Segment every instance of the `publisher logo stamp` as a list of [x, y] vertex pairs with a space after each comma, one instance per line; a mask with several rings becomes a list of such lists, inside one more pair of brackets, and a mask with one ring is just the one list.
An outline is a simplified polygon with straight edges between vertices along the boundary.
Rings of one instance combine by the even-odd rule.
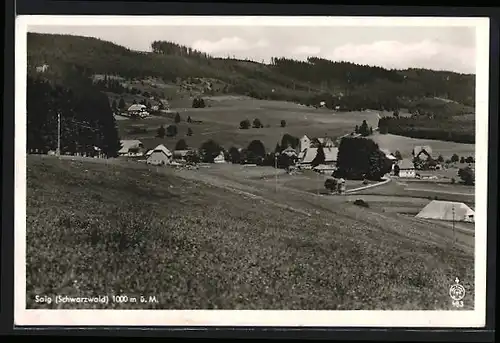
[[457, 277], [455, 280], [455, 284], [454, 284], [450, 287], [449, 294], [452, 300], [452, 304], [454, 307], [461, 308], [463, 307], [463, 300], [465, 296], [465, 289], [460, 283], [460, 281]]

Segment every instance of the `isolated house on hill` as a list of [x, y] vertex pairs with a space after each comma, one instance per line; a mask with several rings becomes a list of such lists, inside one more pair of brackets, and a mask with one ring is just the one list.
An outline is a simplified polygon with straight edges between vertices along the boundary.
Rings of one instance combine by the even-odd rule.
[[154, 149], [148, 157], [146, 161], [147, 164], [158, 165], [164, 165], [169, 164], [172, 160], [173, 155], [170, 150], [165, 147], [164, 145], [160, 144]]
[[474, 222], [475, 212], [469, 207], [465, 204], [461, 202], [457, 202], [443, 201], [433, 200], [420, 211], [416, 216], [418, 218], [430, 219], [448, 221]]
[[133, 104], [128, 108], [127, 113], [131, 116], [136, 116], [145, 117], [149, 115], [148, 111], [147, 113], [147, 108], [145, 105], [141, 104]]
[[121, 140], [120, 143], [121, 143], [121, 147], [117, 154], [120, 156], [142, 156], [144, 152], [144, 148], [143, 143], [139, 140]]
[[412, 154], [414, 158], [418, 158], [422, 160], [426, 160], [430, 158], [432, 158], [432, 150], [430, 146], [415, 146], [413, 149], [413, 150]]

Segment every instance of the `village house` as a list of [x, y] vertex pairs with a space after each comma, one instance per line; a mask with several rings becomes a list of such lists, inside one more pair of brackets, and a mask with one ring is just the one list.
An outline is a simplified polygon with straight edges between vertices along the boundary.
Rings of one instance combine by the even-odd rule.
[[398, 160], [394, 154], [392, 153], [387, 149], [380, 149], [381, 152], [385, 154], [385, 157], [393, 163], [393, 164], [397, 162]]
[[298, 154], [297, 154], [296, 150], [291, 147], [288, 147], [281, 152], [282, 155], [286, 155], [291, 158], [298, 158]]
[[415, 146], [413, 149], [412, 154], [414, 158], [419, 158], [419, 159], [424, 161], [430, 159], [432, 159], [432, 150], [430, 146]]
[[127, 111], [128, 115], [133, 116], [138, 116], [142, 118], [149, 116], [149, 113], [147, 112], [147, 108], [145, 105], [141, 104], [134, 104], [130, 106]]
[[144, 153], [144, 148], [143, 143], [139, 140], [122, 140], [120, 141], [121, 147], [119, 151], [118, 150], [118, 155], [121, 156], [142, 156]]
[[299, 152], [303, 152], [306, 149], [310, 147], [311, 143], [311, 139], [306, 135], [304, 135], [299, 141]]
[[399, 170], [399, 172], [394, 176], [398, 176], [402, 178], [415, 178], [416, 176], [416, 171], [414, 165], [412, 161], [407, 159], [403, 159], [393, 166], [393, 170], [396, 171], [396, 165], [398, 166]]
[[[316, 156], [319, 149], [311, 147], [299, 153], [299, 161], [298, 163], [301, 169], [312, 169], [312, 163]], [[336, 165], [338, 153], [338, 148], [334, 147], [325, 147], [323, 149], [325, 157], [324, 165], [334, 168]]]
[[49, 65], [45, 64], [41, 65], [43, 66], [37, 66], [36, 68], [36, 72], [41, 73], [43, 73], [47, 71], [49, 67]]
[[169, 149], [167, 149], [164, 145], [160, 144], [151, 152], [146, 161], [147, 164], [156, 165], [165, 165], [169, 164], [172, 160], [173, 155]]
[[218, 156], [217, 155], [214, 159], [214, 163], [224, 163], [226, 162], [225, 160], [224, 153], [225, 152], [221, 151]]

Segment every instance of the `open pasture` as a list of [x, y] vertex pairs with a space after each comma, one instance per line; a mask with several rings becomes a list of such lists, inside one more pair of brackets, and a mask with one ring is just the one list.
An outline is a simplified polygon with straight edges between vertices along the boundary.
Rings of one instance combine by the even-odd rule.
[[378, 144], [380, 148], [389, 150], [392, 152], [399, 150], [404, 158], [412, 158], [412, 151], [415, 146], [428, 145], [432, 148], [432, 154], [435, 159], [441, 154], [445, 160], [450, 159], [453, 154], [466, 157], [471, 156], [475, 157], [475, 144], [469, 144], [435, 140], [411, 138], [407, 137], [389, 134], [382, 134], [376, 133], [370, 138]]
[[[219, 97], [208, 107], [196, 109], [192, 108], [172, 108], [174, 112], [179, 112], [181, 119], [181, 123], [175, 124], [172, 115], [164, 116], [157, 116], [141, 120], [119, 120], [118, 125], [122, 139], [142, 139], [147, 146], [152, 139], [154, 145], [159, 141], [154, 138], [160, 125], [167, 126], [173, 124], [177, 125], [179, 133], [176, 137], [167, 137], [162, 141], [169, 149], [173, 149], [177, 141], [181, 138], [185, 138], [190, 146], [198, 148], [205, 140], [212, 139], [228, 149], [232, 146], [245, 147], [253, 140], [261, 140], [268, 151], [274, 150], [276, 143], [280, 141], [282, 136], [287, 133], [300, 138], [305, 134], [311, 137], [331, 136], [336, 137], [353, 131], [356, 125], [361, 125], [363, 120], [367, 120], [368, 124], [375, 128], [378, 121], [377, 112], [334, 112], [329, 110], [312, 108], [286, 102], [258, 100], [250, 98], [225, 96]], [[239, 128], [240, 122], [247, 119], [252, 123], [256, 117], [264, 124], [264, 128], [251, 128], [244, 130]], [[129, 134], [131, 126], [141, 125], [148, 130], [148, 134]], [[188, 116], [193, 120], [201, 120], [203, 123], [186, 123]], [[192, 129], [194, 134], [190, 137], [186, 137], [188, 126]], [[286, 127], [280, 127], [281, 120], [286, 120]]]

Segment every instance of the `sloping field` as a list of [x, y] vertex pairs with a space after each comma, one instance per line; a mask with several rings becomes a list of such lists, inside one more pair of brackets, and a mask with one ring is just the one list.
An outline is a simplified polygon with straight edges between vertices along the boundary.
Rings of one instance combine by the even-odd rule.
[[[177, 124], [179, 133], [176, 137], [167, 137], [161, 142], [171, 149], [175, 148], [175, 143], [181, 138], [186, 139], [191, 146], [197, 148], [206, 140], [213, 139], [229, 150], [230, 146], [245, 147], [253, 140], [257, 139], [262, 141], [268, 151], [274, 150], [276, 143], [287, 133], [300, 138], [305, 134], [311, 137], [331, 136], [336, 137], [353, 131], [356, 125], [360, 126], [364, 119], [374, 129], [378, 123], [378, 112], [334, 112], [330, 110], [312, 108], [286, 102], [259, 100], [243, 97], [220, 96], [206, 102], [212, 107], [196, 109], [190, 108], [175, 108], [171, 110], [179, 112], [182, 122]], [[172, 117], [154, 117], [142, 120], [120, 120], [118, 125], [122, 139], [142, 139], [147, 147], [151, 148], [158, 144], [158, 140], [150, 141], [156, 135], [156, 131], [160, 125], [168, 126], [175, 123]], [[265, 127], [260, 129], [252, 128], [245, 130], [239, 129], [240, 121], [247, 119], [252, 123], [255, 118], [259, 119]], [[148, 129], [148, 133], [135, 135], [129, 133], [131, 126], [140, 125]], [[200, 120], [203, 122], [189, 124], [185, 122], [189, 116], [194, 120]], [[189, 126], [193, 131], [193, 135], [187, 138], [186, 133]], [[286, 127], [280, 127], [281, 120], [286, 120]]]
[[[180, 171], [174, 173], [165, 168], [151, 168], [138, 163], [58, 160], [51, 157], [28, 156], [27, 179], [27, 308], [41, 308], [33, 302], [35, 294], [80, 296], [119, 295], [157, 297], [159, 303], [116, 305], [112, 308], [224, 309], [452, 309], [447, 289], [457, 276], [463, 281], [468, 294], [473, 294], [473, 255], [451, 248], [437, 233], [429, 230], [430, 225], [358, 208], [354, 205], [335, 202], [322, 204], [300, 195], [283, 192], [272, 195], [264, 189], [254, 199], [232, 191], [219, 179], [220, 184], [205, 182], [203, 171], [192, 171], [190, 176]], [[313, 215], [293, 211], [277, 203], [301, 209]], [[473, 297], [465, 299], [465, 308], [472, 308]], [[83, 304], [83, 308], [102, 306]]]
[[414, 146], [421, 145], [429, 145], [432, 149], [433, 157], [437, 158], [439, 155], [443, 156], [445, 160], [451, 158], [452, 155], [456, 153], [457, 155], [466, 157], [471, 156], [475, 157], [475, 144], [469, 144], [435, 140], [411, 138], [389, 134], [377, 134], [372, 135], [371, 139], [375, 141], [381, 149], [387, 149], [392, 152], [399, 150], [404, 158], [410, 158]]

